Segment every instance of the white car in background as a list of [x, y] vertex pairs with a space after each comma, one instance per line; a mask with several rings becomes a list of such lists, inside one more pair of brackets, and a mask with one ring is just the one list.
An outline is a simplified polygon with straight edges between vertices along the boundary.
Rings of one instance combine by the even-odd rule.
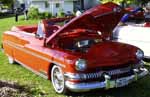
[[[145, 8], [140, 9], [140, 7], [135, 9], [130, 8], [126, 9], [128, 10], [130, 14], [126, 14], [122, 19], [125, 21], [120, 21], [120, 22], [116, 28], [114, 29], [113, 34], [113, 39], [117, 40], [117, 41], [126, 43], [137, 46], [137, 47], [141, 48], [144, 52], [145, 58], [150, 59], [150, 2], [148, 2], [145, 7]], [[128, 19], [126, 22], [125, 20], [128, 18]]]
[[145, 24], [143, 23], [138, 24], [134, 23], [128, 23], [128, 25], [120, 26], [118, 26], [114, 29], [113, 34], [113, 39], [117, 40], [117, 41], [130, 44], [134, 45], [140, 48], [144, 51], [145, 57], [146, 58], [150, 59], [150, 27], [144, 27]]

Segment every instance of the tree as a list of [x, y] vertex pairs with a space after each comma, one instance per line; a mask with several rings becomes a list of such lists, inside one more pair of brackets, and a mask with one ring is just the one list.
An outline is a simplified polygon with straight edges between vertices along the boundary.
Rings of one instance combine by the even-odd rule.
[[122, 2], [130, 3], [134, 3], [138, 0], [99, 0], [103, 3], [110, 2], [110, 1], [118, 4]]
[[0, 0], [0, 2], [1, 2], [6, 6], [11, 7], [13, 4], [14, 0]]
[[142, 5], [144, 5], [149, 2], [150, 2], [150, 0], [138, 0], [136, 1], [141, 2]]
[[143, 4], [141, 5], [148, 3], [146, 2], [150, 2], [150, 0], [99, 0], [103, 3], [110, 2], [111, 1], [118, 4], [123, 3], [121, 2], [128, 4]]

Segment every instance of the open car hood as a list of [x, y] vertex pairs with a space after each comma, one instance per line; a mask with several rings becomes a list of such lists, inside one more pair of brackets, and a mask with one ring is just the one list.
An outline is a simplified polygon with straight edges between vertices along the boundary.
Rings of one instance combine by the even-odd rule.
[[110, 36], [111, 35], [114, 28], [118, 23], [123, 15], [124, 15], [125, 11], [121, 7], [116, 4], [110, 2], [108, 3], [99, 5], [88, 10], [81, 15], [82, 16], [76, 17], [62, 27], [56, 32], [53, 34], [47, 39], [47, 43], [53, 42], [52, 41], [53, 39], [58, 36], [62, 33], [64, 33], [71, 30], [78, 29], [88, 29], [96, 31], [100, 31], [103, 38], [106, 38]]

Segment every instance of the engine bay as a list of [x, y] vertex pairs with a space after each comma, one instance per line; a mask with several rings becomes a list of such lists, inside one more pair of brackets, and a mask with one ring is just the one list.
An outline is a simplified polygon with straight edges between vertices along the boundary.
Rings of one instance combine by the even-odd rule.
[[60, 48], [62, 48], [62, 49], [71, 51], [76, 52], [87, 53], [89, 49], [90, 48], [94, 45], [102, 42], [103, 41], [105, 40], [102, 37], [102, 33], [99, 31], [87, 29], [75, 29], [73, 30], [72, 30], [69, 32], [64, 33], [59, 36], [60, 37], [58, 43]]
[[88, 51], [92, 46], [102, 42], [104, 40], [96, 38], [92, 38], [90, 39], [74, 39], [74, 41], [67, 41], [67, 43], [61, 43], [61, 46], [60, 47], [66, 50], [73, 51], [71, 52], [76, 52], [87, 53]]

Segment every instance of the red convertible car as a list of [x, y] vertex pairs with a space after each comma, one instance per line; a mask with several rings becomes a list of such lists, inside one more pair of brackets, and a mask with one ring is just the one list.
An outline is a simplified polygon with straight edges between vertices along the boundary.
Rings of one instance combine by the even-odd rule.
[[[134, 46], [122, 43], [117, 42], [110, 40], [113, 29], [117, 24], [120, 19], [124, 14], [124, 10], [116, 4], [111, 3], [107, 3], [102, 5], [99, 5], [87, 11], [80, 16], [72, 19], [70, 18], [61, 18], [45, 20], [41, 21], [37, 26], [20, 26], [14, 27], [9, 31], [3, 32], [3, 47], [5, 52], [8, 57], [10, 63], [16, 62], [22, 65], [28, 69], [41, 76], [48, 79], [52, 82], [54, 88], [57, 93], [66, 93], [69, 91], [78, 92], [82, 92], [100, 88], [107, 88], [105, 89], [121, 87], [127, 85], [132, 82], [147, 75], [148, 73], [147, 69], [143, 67], [143, 62], [142, 60], [144, 55], [142, 50]], [[68, 21], [66, 24], [62, 25], [63, 21]]]

